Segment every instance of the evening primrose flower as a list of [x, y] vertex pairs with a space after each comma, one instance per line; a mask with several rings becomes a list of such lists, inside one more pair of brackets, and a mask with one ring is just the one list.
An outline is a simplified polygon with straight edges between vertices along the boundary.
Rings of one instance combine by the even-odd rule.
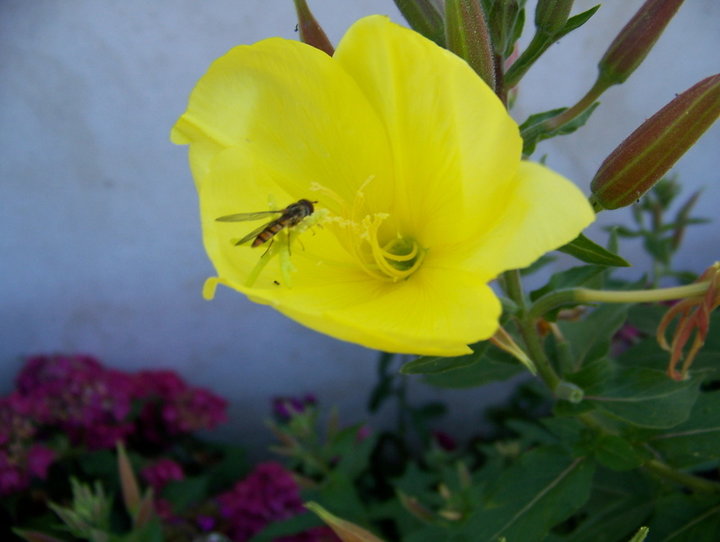
[[[268, 304], [304, 325], [340, 339], [391, 352], [449, 356], [470, 352], [467, 345], [491, 337], [497, 329], [502, 306], [488, 283], [504, 270], [526, 267], [543, 254], [570, 241], [593, 220], [593, 212], [580, 191], [572, 183], [541, 165], [521, 160], [522, 143], [517, 126], [493, 92], [463, 60], [412, 31], [394, 24], [382, 16], [370, 16], [353, 23], [332, 57], [306, 44], [277, 38], [235, 48], [213, 63], [191, 94], [188, 107], [172, 130], [172, 142], [189, 145], [190, 164], [199, 195], [204, 244], [218, 275], [207, 283], [205, 295], [211, 297], [218, 282], [240, 291], [256, 302]], [[217, 221], [232, 214], [284, 209], [302, 199], [312, 203], [313, 213], [256, 248], [236, 242], [262, 223]]]

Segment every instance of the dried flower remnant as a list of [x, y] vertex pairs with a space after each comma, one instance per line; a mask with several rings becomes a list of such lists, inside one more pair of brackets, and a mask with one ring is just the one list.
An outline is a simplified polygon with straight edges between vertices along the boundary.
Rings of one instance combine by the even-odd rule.
[[[707, 337], [709, 330], [711, 312], [720, 305], [720, 262], [716, 262], [698, 278], [697, 283], [708, 282], [708, 287], [704, 295], [681, 300], [670, 308], [661, 321], [657, 330], [657, 339], [661, 347], [670, 352], [671, 356], [667, 371], [669, 376], [675, 380], [683, 380], [687, 377], [689, 369]], [[670, 344], [668, 344], [665, 333], [669, 325], [675, 318], [679, 318]], [[685, 357], [680, 371], [677, 370], [677, 365]], [[685, 355], [684, 350], [689, 343], [689, 349]]]

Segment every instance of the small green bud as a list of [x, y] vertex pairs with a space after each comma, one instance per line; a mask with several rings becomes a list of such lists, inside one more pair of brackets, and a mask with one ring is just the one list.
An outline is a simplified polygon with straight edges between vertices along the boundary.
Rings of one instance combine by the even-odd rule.
[[604, 82], [606, 87], [611, 85], [623, 83], [640, 64], [650, 51], [661, 34], [684, 0], [647, 0], [620, 32], [610, 46], [600, 61], [598, 65], [600, 71], [599, 80]]
[[554, 395], [559, 399], [568, 401], [573, 404], [579, 404], [584, 398], [584, 391], [580, 387], [573, 383], [565, 381], [560, 381], [554, 390]]
[[539, 0], [535, 12], [535, 25], [538, 30], [550, 36], [554, 35], [563, 28], [568, 20], [570, 12], [573, 6], [574, 0]]
[[720, 73], [701, 81], [675, 98], [645, 122], [621, 143], [603, 162], [591, 183], [591, 202], [596, 210], [620, 208], [634, 203], [651, 188], [720, 116]]
[[310, 10], [306, 0], [294, 0], [295, 5], [298, 18], [298, 28], [300, 35], [301, 41], [323, 51], [332, 57], [335, 49], [322, 28], [319, 24]]
[[495, 54], [505, 58], [511, 55], [518, 35], [522, 26], [522, 18], [524, 11], [519, 4], [517, 0], [505, 0], [501, 2], [493, 2], [487, 8], [486, 17], [490, 31], [491, 40]]
[[465, 60], [491, 88], [495, 89], [495, 73], [493, 51], [488, 28], [484, 12], [479, 0], [446, 0], [446, 14], [445, 23], [447, 48]]

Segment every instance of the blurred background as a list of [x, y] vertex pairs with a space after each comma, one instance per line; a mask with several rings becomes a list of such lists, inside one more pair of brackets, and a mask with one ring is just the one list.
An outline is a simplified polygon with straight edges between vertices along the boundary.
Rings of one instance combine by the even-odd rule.
[[[89, 353], [120, 369], [167, 368], [176, 370], [193, 385], [207, 387], [230, 401], [229, 420], [217, 435], [259, 449], [271, 438], [263, 424], [271, 396], [316, 393], [323, 405], [337, 405], [343, 421], [360, 421], [376, 374], [377, 353], [315, 333], [222, 287], [213, 302], [203, 301], [200, 287], [213, 270], [202, 248], [195, 190], [187, 164], [186, 149], [169, 144], [169, 129], [185, 107], [188, 94], [210, 63], [233, 46], [273, 36], [297, 39], [295, 13], [291, 0], [186, 0], [102, 2], [95, 0], [1, 0], [0, 5], [0, 363], [0, 394], [8, 393], [24, 356], [37, 353]], [[585, 128], [576, 134], [540, 144], [535, 157], [547, 155], [547, 164], [576, 182], [585, 192], [602, 159], [632, 130], [681, 91], [720, 69], [720, 4], [715, 0], [687, 1], [647, 59], [626, 84], [610, 89]], [[597, 62], [610, 42], [642, 1], [606, 2], [590, 22], [555, 45], [525, 77], [512, 115], [520, 122], [532, 113], [573, 104], [593, 83]], [[674, 168], [687, 195], [705, 187], [695, 215], [716, 218], [720, 200], [720, 125], [715, 125]], [[497, 385], [470, 392], [438, 392], [413, 382], [413, 397], [448, 400], [455, 408], [444, 429], [468, 433], [481, 423], [482, 407], [505, 396], [508, 386]], [[335, 44], [356, 18], [382, 12], [398, 22], [403, 21], [391, 0], [310, 0], [311, 8]], [[720, 257], [720, 230], [717, 221], [689, 230], [677, 267], [699, 272]], [[607, 238], [601, 226], [627, 220], [629, 210], [601, 214], [588, 235], [601, 243]], [[647, 270], [647, 260], [637, 257], [638, 244], [624, 243], [621, 253], [636, 266], [624, 274], [637, 277]], [[590, 8], [596, 1], [576, 0], [573, 14]], [[523, 44], [533, 31], [531, 13]]]

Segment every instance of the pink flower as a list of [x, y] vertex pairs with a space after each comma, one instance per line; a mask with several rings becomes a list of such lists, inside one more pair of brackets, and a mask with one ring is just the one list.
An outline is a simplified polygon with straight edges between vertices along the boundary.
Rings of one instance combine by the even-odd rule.
[[178, 481], [184, 479], [184, 473], [181, 465], [169, 458], [162, 458], [154, 463], [145, 467], [141, 472], [143, 479], [154, 489], [157, 495], [170, 481]]
[[246, 541], [269, 523], [291, 517], [303, 511], [298, 487], [290, 472], [277, 462], [266, 462], [258, 465], [247, 477], [236, 484], [233, 489], [217, 497], [221, 516], [229, 521], [229, 535], [236, 541]]

